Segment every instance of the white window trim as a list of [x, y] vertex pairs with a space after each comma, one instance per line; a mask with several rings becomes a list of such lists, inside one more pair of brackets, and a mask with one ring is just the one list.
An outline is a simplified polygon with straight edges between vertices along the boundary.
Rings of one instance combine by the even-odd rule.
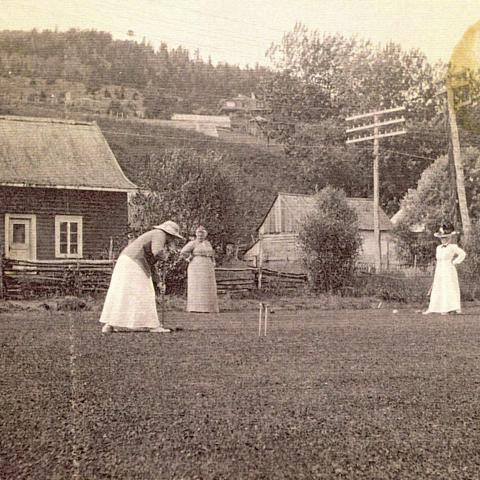
[[[83, 216], [61, 215], [55, 215], [55, 258], [83, 258]], [[78, 224], [78, 253], [74, 254], [66, 253], [60, 253], [60, 222], [74, 222]], [[68, 235], [68, 242], [70, 239]]]
[[36, 223], [36, 215], [32, 214], [22, 214], [7, 213], [5, 216], [5, 254], [8, 259], [10, 249], [9, 232], [11, 219], [27, 219], [31, 220], [31, 240], [32, 260], [36, 261], [37, 257], [37, 246]]

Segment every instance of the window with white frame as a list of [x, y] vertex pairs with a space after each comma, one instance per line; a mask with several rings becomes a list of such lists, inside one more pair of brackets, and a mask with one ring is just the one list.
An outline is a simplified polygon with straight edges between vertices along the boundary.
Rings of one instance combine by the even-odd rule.
[[83, 254], [82, 216], [60, 215], [55, 216], [55, 256], [58, 258], [82, 258]]

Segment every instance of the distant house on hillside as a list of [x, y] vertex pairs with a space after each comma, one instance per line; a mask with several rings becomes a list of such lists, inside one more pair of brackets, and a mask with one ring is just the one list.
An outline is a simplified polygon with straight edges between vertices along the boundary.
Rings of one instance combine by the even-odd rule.
[[0, 241], [3, 245], [6, 257], [27, 260], [50, 260], [72, 258], [100, 258], [107, 252], [111, 238], [126, 233], [128, 218], [127, 194], [137, 188], [124, 174], [100, 130], [96, 124], [62, 120], [0, 116], [0, 215], [4, 218], [0, 222]]
[[247, 114], [250, 116], [254, 116], [261, 115], [267, 111], [265, 102], [258, 100], [252, 92], [250, 97], [241, 94], [234, 98], [222, 99], [219, 106], [219, 112], [226, 115], [237, 114]]
[[[317, 207], [314, 195], [307, 195], [279, 193], [270, 207], [257, 231], [259, 238], [253, 246], [245, 253], [243, 258], [251, 265], [261, 263], [268, 268], [281, 271], [302, 272], [303, 268], [301, 261], [301, 250], [297, 242], [299, 222], [309, 213]], [[359, 262], [370, 264], [374, 264], [375, 260], [374, 254], [373, 207], [373, 199], [349, 198], [348, 203], [356, 212], [358, 216], [359, 229], [363, 242]], [[380, 209], [380, 227], [382, 258], [384, 264], [394, 259], [394, 239], [391, 233], [392, 225], [384, 211]]]

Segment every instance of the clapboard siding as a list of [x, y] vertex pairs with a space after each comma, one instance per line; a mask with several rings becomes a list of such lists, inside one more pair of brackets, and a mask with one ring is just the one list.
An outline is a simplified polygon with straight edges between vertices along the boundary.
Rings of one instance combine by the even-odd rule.
[[77, 215], [82, 217], [83, 225], [83, 258], [99, 258], [107, 253], [111, 237], [116, 237], [126, 233], [128, 221], [128, 214], [127, 193], [65, 189], [45, 188], [11, 187], [0, 186], [0, 243], [4, 244], [5, 232], [5, 214], [36, 214], [37, 232], [37, 256], [39, 260], [55, 258], [55, 215]]

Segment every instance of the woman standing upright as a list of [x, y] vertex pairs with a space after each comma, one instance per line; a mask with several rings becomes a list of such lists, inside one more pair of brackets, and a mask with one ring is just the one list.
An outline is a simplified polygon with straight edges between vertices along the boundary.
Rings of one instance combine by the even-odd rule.
[[152, 278], [155, 263], [164, 257], [167, 251], [175, 242], [176, 238], [183, 239], [179, 232], [179, 226], [174, 221], [167, 221], [140, 236], [127, 246], [121, 253], [116, 263], [104, 304], [100, 320], [104, 325], [102, 329], [102, 333], [111, 333], [117, 328], [126, 329], [131, 331], [147, 329], [152, 332], [168, 332], [169, 330], [160, 326], [156, 306], [155, 290]]
[[456, 266], [465, 260], [466, 255], [465, 251], [458, 246], [453, 240], [456, 233], [451, 224], [443, 224], [434, 236], [440, 239], [441, 243], [436, 250], [436, 264], [433, 283], [431, 291], [430, 302], [428, 309], [423, 314], [436, 313], [447, 314], [450, 312], [461, 313], [461, 307], [460, 290]]
[[206, 240], [207, 232], [203, 226], [199, 226], [196, 231], [196, 238], [185, 245], [181, 250], [181, 254], [189, 263], [187, 273], [188, 277], [187, 284], [187, 311], [191, 312], [212, 313], [217, 313], [219, 312], [215, 274], [215, 264], [214, 251], [210, 242]]

